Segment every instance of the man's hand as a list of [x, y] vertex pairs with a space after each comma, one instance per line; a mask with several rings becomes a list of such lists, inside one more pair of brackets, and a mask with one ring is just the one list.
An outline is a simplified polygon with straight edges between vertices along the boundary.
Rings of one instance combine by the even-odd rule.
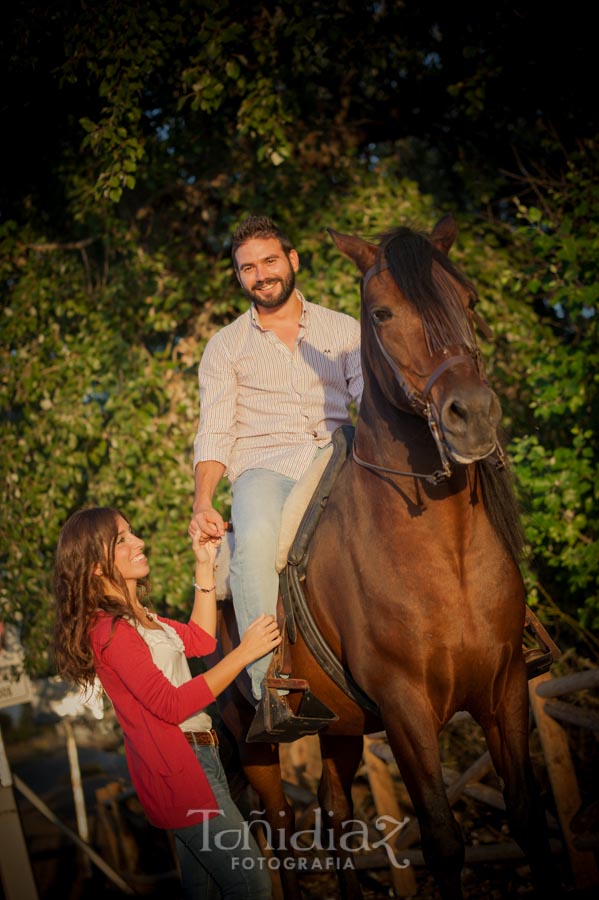
[[216, 509], [212, 507], [207, 507], [197, 510], [193, 515], [188, 530], [188, 534], [193, 539], [199, 530], [200, 536], [200, 542], [204, 542], [218, 538], [222, 538], [225, 533], [225, 525], [223, 519]]

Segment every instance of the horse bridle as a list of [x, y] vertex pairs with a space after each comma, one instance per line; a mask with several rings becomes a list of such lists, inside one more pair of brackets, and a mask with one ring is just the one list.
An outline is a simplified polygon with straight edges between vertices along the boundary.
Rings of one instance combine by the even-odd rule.
[[[365, 461], [358, 454], [354, 443], [352, 449], [352, 456], [356, 463], [365, 468], [378, 472], [422, 479], [432, 484], [436, 485], [449, 478], [452, 473], [452, 467], [445, 448], [445, 442], [434, 414], [430, 395], [433, 387], [438, 380], [449, 368], [474, 361], [479, 375], [481, 370], [480, 354], [476, 346], [466, 354], [460, 353], [450, 355], [449, 348], [443, 348], [444, 360], [434, 369], [421, 392], [406, 377], [401, 369], [388, 353], [381, 340], [372, 316], [369, 315], [369, 321], [380, 352], [392, 371], [397, 383], [414, 412], [423, 415], [426, 419], [437, 448], [441, 462], [441, 468], [432, 473], [420, 473], [389, 468]], [[371, 277], [389, 268], [388, 266], [373, 265], [364, 275], [361, 285], [361, 302], [364, 303], [364, 292]], [[504, 456], [500, 446], [496, 443], [497, 463], [500, 468], [504, 465]]]

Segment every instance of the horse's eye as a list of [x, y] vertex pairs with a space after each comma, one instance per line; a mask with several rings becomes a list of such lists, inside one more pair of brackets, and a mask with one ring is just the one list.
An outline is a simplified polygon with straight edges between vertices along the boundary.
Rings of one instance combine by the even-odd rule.
[[379, 325], [392, 318], [392, 313], [390, 309], [382, 307], [372, 309], [371, 316], [373, 321], [375, 325]]

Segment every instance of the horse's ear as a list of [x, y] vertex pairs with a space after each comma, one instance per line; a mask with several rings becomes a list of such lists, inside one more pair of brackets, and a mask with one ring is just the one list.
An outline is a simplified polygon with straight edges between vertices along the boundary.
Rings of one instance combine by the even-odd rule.
[[371, 268], [374, 263], [378, 251], [376, 246], [358, 237], [343, 234], [335, 231], [331, 228], [326, 228], [338, 249], [352, 260], [357, 266], [363, 275]]
[[435, 226], [431, 235], [433, 243], [444, 253], [448, 255], [457, 235], [457, 223], [453, 215], [449, 214], [442, 218]]

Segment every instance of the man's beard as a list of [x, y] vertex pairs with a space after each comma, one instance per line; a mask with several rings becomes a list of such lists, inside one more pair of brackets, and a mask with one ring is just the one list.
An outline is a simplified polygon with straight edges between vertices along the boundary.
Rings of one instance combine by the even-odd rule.
[[[284, 278], [267, 278], [260, 282], [255, 283], [252, 290], [242, 287], [243, 291], [247, 298], [257, 306], [267, 309], [275, 309], [284, 305], [294, 292], [295, 288], [295, 273], [290, 265], [288, 275]], [[264, 298], [253, 292], [261, 286], [277, 282], [281, 287], [280, 294], [271, 298]]]

